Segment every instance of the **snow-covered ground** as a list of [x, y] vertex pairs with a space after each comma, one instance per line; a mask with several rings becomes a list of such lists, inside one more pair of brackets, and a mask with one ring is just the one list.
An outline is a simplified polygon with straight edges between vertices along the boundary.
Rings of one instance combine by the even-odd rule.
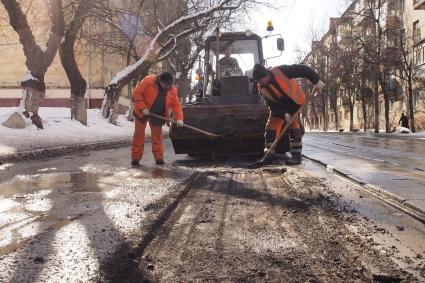
[[[0, 109], [0, 155], [9, 154], [19, 151], [69, 145], [108, 141], [128, 138], [132, 137], [134, 129], [133, 123], [127, 120], [125, 116], [120, 115], [118, 119], [118, 126], [110, 124], [106, 119], [102, 118], [99, 109], [88, 109], [88, 126], [83, 125], [77, 121], [70, 119], [70, 108], [61, 108], [41, 107], [39, 113], [43, 120], [44, 130], [39, 130], [33, 124], [24, 129], [13, 129], [7, 128], [1, 125], [16, 109], [11, 107], [4, 107]], [[148, 126], [146, 130], [146, 135], [150, 137], [150, 131]], [[166, 127], [163, 131], [167, 131]]]
[[[394, 132], [388, 133], [387, 135], [403, 136], [407, 136], [417, 138], [425, 138], [425, 132], [423, 132], [411, 133], [410, 129], [402, 127], [397, 127]], [[323, 130], [319, 129], [314, 129], [306, 128], [306, 132], [323, 132]], [[369, 134], [374, 134], [374, 129], [368, 129], [366, 133]], [[340, 132], [333, 129], [331, 129], [326, 132], [334, 133], [338, 132]], [[364, 129], [359, 129], [360, 130], [356, 132], [358, 133], [364, 133]], [[385, 130], [380, 129], [380, 133], [385, 133]], [[344, 132], [349, 132], [346, 128]]]

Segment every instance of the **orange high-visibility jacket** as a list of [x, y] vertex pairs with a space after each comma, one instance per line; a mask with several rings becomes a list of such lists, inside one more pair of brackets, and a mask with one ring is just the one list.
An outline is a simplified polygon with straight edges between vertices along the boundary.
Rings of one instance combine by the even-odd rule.
[[298, 105], [302, 105], [305, 100], [305, 95], [298, 83], [298, 81], [294, 79], [290, 79], [277, 67], [275, 67], [270, 70], [273, 74], [279, 86], [282, 91], [281, 91], [272, 84], [267, 85], [271, 88], [272, 92], [267, 89], [260, 86], [259, 87], [261, 94], [269, 99], [274, 102], [279, 103], [279, 99], [282, 95], [286, 95], [294, 101]]
[[[157, 76], [153, 75], [145, 77], [136, 87], [133, 93], [133, 97], [134, 107], [135, 110], [141, 110], [146, 108], [150, 110], [159, 92], [157, 82]], [[178, 93], [177, 88], [173, 85], [170, 90], [167, 91], [165, 102], [165, 112], [166, 118], [169, 118], [169, 109], [171, 109], [174, 114], [175, 120], [183, 120], [183, 114], [181, 105], [179, 101]], [[143, 117], [142, 111], [138, 111], [139, 116]]]

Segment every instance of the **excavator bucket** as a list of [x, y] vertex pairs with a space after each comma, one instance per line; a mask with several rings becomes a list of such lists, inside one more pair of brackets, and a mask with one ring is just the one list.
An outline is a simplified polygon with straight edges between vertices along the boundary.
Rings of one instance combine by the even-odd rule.
[[193, 126], [215, 134], [220, 136], [220, 138], [214, 138], [194, 132], [189, 129], [183, 128], [172, 127], [170, 131], [170, 137], [176, 154], [230, 154], [253, 153], [262, 154], [264, 149], [264, 131], [269, 113], [267, 107], [262, 104], [254, 104], [246, 105], [231, 105], [209, 106], [202, 105], [194, 106], [186, 106], [183, 108], [185, 124]]

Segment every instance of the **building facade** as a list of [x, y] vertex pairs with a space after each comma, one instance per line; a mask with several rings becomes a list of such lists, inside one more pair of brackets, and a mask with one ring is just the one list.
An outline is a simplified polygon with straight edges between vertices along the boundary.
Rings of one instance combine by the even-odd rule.
[[[27, 73], [26, 60], [22, 46], [16, 33], [10, 25], [8, 21], [7, 13], [2, 5], [0, 5], [0, 101], [0, 107], [9, 107], [18, 105], [21, 97], [21, 80]], [[76, 55], [77, 63], [81, 72], [87, 83], [86, 98], [88, 107], [93, 108], [101, 108], [105, 86], [110, 82], [117, 72], [123, 69], [126, 65], [126, 57], [106, 52], [101, 48], [89, 44], [83, 39], [79, 39], [76, 44]], [[59, 53], [57, 53], [45, 76], [46, 92], [46, 96], [41, 103], [41, 106], [60, 107], [70, 107], [70, 85], [66, 74], [60, 62]], [[44, 1], [36, 0], [27, 14], [28, 20], [37, 43], [41, 46], [45, 45], [50, 29], [50, 21], [45, 8], [43, 5]], [[130, 100], [126, 95], [128, 92], [123, 89], [123, 96], [120, 100], [121, 113], [129, 106]], [[23, 9], [29, 8], [23, 5]]]
[[[425, 90], [424, 86], [425, 76], [425, 11], [425, 1], [409, 0], [355, 0], [339, 18], [330, 18], [328, 32], [318, 41], [312, 42], [312, 49], [303, 62], [315, 68], [326, 84], [326, 88], [321, 96], [314, 98], [306, 110], [304, 116], [307, 127], [322, 129], [349, 129], [353, 130], [373, 128], [377, 116], [379, 123], [380, 129], [385, 129], [385, 101], [388, 101], [388, 114], [390, 127], [395, 128], [398, 124], [402, 112], [409, 116], [409, 100], [408, 89], [409, 81], [406, 77], [405, 67], [411, 61], [412, 85], [413, 94], [412, 99], [416, 130], [425, 130]], [[367, 17], [367, 9], [372, 9], [376, 18]], [[375, 115], [375, 107], [378, 103], [379, 115]]]

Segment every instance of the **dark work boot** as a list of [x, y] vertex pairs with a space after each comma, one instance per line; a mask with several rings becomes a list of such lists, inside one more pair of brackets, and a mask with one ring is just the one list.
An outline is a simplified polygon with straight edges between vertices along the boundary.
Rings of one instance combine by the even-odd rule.
[[138, 167], [140, 165], [139, 160], [132, 160], [131, 165], [133, 167]]
[[160, 159], [162, 160], [156, 160], [156, 165], [164, 165], [165, 164], [164, 160]]
[[292, 156], [292, 158], [286, 161], [287, 166], [288, 165], [297, 165], [301, 164], [302, 156], [301, 157], [302, 147], [302, 137], [301, 130], [299, 129], [290, 129], [290, 152]]
[[296, 165], [300, 165], [302, 160], [302, 158], [301, 153], [292, 153], [292, 158], [289, 159], [285, 161], [286, 165], [292, 165], [290, 166]]

